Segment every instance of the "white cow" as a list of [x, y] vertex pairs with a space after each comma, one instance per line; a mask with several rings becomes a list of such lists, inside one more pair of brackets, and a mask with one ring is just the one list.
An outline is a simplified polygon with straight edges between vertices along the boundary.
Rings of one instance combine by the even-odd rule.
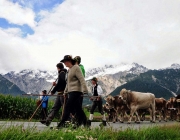
[[[145, 93], [133, 91], [128, 90], [124, 89], [123, 88], [120, 92], [120, 96], [118, 97], [122, 98], [130, 109], [130, 117], [128, 121], [128, 123], [130, 123], [133, 115], [135, 114], [133, 113], [136, 113], [138, 109], [149, 109], [151, 117], [151, 122], [155, 122], [155, 95], [151, 93]], [[138, 117], [138, 121], [140, 122], [139, 115]]]

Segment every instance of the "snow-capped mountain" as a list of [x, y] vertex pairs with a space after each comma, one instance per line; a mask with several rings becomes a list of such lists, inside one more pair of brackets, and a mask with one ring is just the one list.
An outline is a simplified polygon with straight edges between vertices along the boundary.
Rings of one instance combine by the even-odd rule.
[[[136, 63], [129, 64], [125, 63], [122, 63], [118, 65], [106, 65], [103, 67], [94, 68], [86, 71], [86, 78], [85, 78], [90, 91], [91, 84], [88, 80], [95, 76], [99, 78], [99, 84], [101, 85], [103, 89], [105, 94], [108, 94], [117, 87], [123, 84], [127, 81], [126, 74], [131, 74], [132, 75], [128, 78], [133, 78], [140, 73], [146, 72], [148, 69], [145, 67]], [[58, 76], [58, 75], [57, 71], [51, 71], [35, 70], [27, 69], [19, 72], [16, 72], [12, 71], [4, 75], [3, 76], [7, 79], [16, 84], [19, 88], [27, 93], [38, 93], [45, 89], [47, 90], [51, 88], [51, 84]]]
[[16, 85], [5, 78], [0, 74], [0, 93], [3, 94], [1, 93], [6, 94], [11, 94], [15, 95], [24, 94], [24, 91], [20, 90], [20, 88]]
[[119, 86], [126, 83], [127, 81], [132, 79], [136, 77], [141, 73], [148, 71], [149, 70], [145, 67], [136, 63], [129, 64], [125, 63], [121, 63], [120, 65], [106, 65], [103, 67], [96, 68], [88, 70], [86, 73], [86, 78], [88, 86], [89, 88], [91, 84], [90, 83], [88, 80], [95, 76], [96, 77], [98, 78], [99, 83], [103, 89], [104, 93], [107, 95], [110, 93]]
[[[86, 71], [86, 75], [85, 79], [86, 79], [89, 90], [90, 92], [91, 90], [91, 84], [89, 79], [90, 79], [94, 76], [98, 78], [99, 83], [102, 87], [104, 91], [105, 94], [108, 94], [118, 87], [132, 80], [138, 76], [141, 73], [147, 72], [149, 69], [143, 66], [136, 63], [129, 64], [125, 63], [121, 63], [118, 65], [106, 65], [102, 67], [94, 68], [87, 70]], [[38, 93], [45, 89], [49, 90], [52, 84], [51, 83], [57, 79], [58, 75], [57, 71], [51, 71], [35, 70], [27, 69], [19, 72], [16, 72], [12, 71], [4, 75], [3, 76], [18, 86], [22, 91], [34, 93]], [[173, 64], [169, 67], [165, 68], [166, 69], [180, 69], [180, 64]]]
[[135, 74], [143, 73], [149, 70], [145, 67], [136, 63], [129, 64], [125, 63], [122, 63], [118, 65], [106, 65], [103, 67], [101, 67], [90, 69], [86, 72], [86, 79], [91, 79], [94, 75], [95, 77], [107, 75], [111, 74], [111, 75], [121, 72], [126, 72], [124, 71]]
[[19, 77], [21, 76], [24, 77], [22, 76], [27, 76], [32, 79], [34, 78], [37, 79], [43, 78], [46, 79], [47, 82], [52, 82], [53, 79], [54, 81], [57, 77], [57, 71], [48, 71], [36, 70], [27, 69], [23, 70], [19, 72], [12, 71], [7, 74], [12, 75]]
[[[99, 85], [103, 88], [104, 93], [107, 95], [117, 88], [118, 87], [126, 83], [127, 83], [137, 77], [141, 73], [147, 72], [149, 69], [143, 66], [136, 63], [129, 64], [125, 63], [122, 63], [118, 65], [106, 65], [102, 67], [94, 68], [87, 70], [86, 71], [86, 77], [85, 77], [89, 91], [90, 93], [91, 91], [91, 83], [90, 79], [93, 77], [97, 77]], [[15, 84], [23, 91], [27, 93], [39, 93], [43, 90], [46, 89], [48, 92], [52, 85], [53, 80], [54, 82], [58, 76], [58, 75], [57, 71], [51, 71], [35, 70], [27, 69], [19, 72], [16, 72], [12, 71], [4, 75], [3, 76], [7, 79]], [[180, 64], [173, 64], [169, 67], [165, 68], [166, 69], [180, 69]]]
[[14, 83], [22, 90], [27, 93], [38, 93], [45, 89], [47, 90], [50, 89], [51, 83], [52, 82], [56, 80], [57, 76], [57, 72], [55, 71], [51, 71], [33, 70], [27, 69], [19, 72], [16, 72], [12, 71], [4, 75], [3, 76], [10, 81]]
[[170, 66], [171, 67], [165, 68], [168, 69], [180, 69], [180, 64], [175, 63]]

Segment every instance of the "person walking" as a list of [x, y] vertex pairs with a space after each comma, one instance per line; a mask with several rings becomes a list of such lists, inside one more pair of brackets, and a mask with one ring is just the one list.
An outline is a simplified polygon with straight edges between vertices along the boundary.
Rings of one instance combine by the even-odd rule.
[[84, 67], [81, 63], [81, 57], [80, 56], [76, 56], [75, 58], [74, 56], [75, 64], [79, 66], [81, 70], [84, 77], [85, 77], [85, 71]]
[[[85, 79], [85, 70], [83, 65], [79, 63], [81, 63], [81, 57], [80, 56], [76, 56], [75, 58], [74, 56], [75, 64], [79, 66], [84, 77]], [[83, 92], [82, 95], [80, 98], [80, 103], [82, 107], [83, 104]], [[74, 112], [71, 113], [74, 115]]]
[[66, 85], [66, 81], [65, 76], [66, 78], [67, 69], [65, 69], [63, 63], [59, 63], [55, 66], [57, 67], [58, 75], [58, 79], [57, 83], [55, 82], [53, 82], [53, 86], [55, 86], [51, 92], [51, 95], [53, 95], [57, 92], [58, 95], [61, 95], [59, 96], [57, 96], [54, 104], [48, 115], [46, 119], [46, 126], [49, 126], [51, 122], [54, 118], [55, 114], [57, 114], [60, 109], [64, 104], [64, 101], [67, 102], [63, 99], [65, 99], [64, 96], [63, 96]]
[[85, 80], [79, 66], [75, 65], [75, 62], [71, 55], [65, 55], [63, 59], [59, 62], [62, 62], [66, 65], [65, 66], [69, 68], [67, 76], [67, 82], [66, 87], [64, 93], [65, 95], [68, 94], [68, 99], [66, 104], [65, 107], [64, 113], [62, 119], [58, 125], [57, 128], [59, 128], [64, 127], [65, 123], [65, 121], [67, 121], [69, 117], [71, 112], [75, 111], [77, 118], [77, 120], [78, 126], [82, 125], [86, 125], [87, 119], [85, 114], [84, 111], [83, 111], [79, 100], [82, 95], [82, 91], [84, 93], [88, 93], [88, 91]]
[[48, 96], [44, 96], [47, 94], [47, 91], [45, 90], [42, 91], [42, 95], [41, 102], [42, 102], [41, 106], [41, 110], [40, 115], [41, 119], [40, 122], [43, 123], [45, 122], [47, 115], [48, 99]]
[[93, 97], [89, 98], [93, 101], [93, 104], [91, 108], [90, 113], [89, 120], [87, 121], [89, 126], [91, 125], [91, 121], [93, 120], [93, 115], [96, 108], [97, 107], [98, 107], [98, 111], [100, 112], [103, 117], [102, 118], [102, 125], [106, 126], [106, 119], [105, 114], [102, 109], [102, 99], [105, 95], [104, 96], [103, 91], [100, 85], [98, 85], [98, 79], [95, 77], [94, 76], [91, 80], [92, 86], [92, 93]]

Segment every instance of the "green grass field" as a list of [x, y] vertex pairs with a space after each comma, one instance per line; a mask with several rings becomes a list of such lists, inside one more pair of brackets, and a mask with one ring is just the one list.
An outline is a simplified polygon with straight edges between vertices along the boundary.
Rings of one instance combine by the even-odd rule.
[[91, 130], [89, 129], [75, 129], [67, 128], [60, 130], [51, 130], [47, 129], [42, 131], [38, 131], [35, 127], [25, 129], [21, 126], [12, 126], [8, 128], [4, 128], [3, 126], [0, 126], [0, 140], [180, 140], [180, 126], [178, 125], [171, 125], [173, 126], [168, 126], [158, 127], [148, 128], [137, 130], [127, 129], [123, 131], [119, 130], [117, 131], [110, 128], [108, 129], [103, 128], [99, 129], [99, 128]]

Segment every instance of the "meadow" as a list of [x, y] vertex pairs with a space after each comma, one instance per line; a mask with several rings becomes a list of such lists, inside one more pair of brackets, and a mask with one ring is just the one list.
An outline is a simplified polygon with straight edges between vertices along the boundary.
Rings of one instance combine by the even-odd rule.
[[114, 130], [111, 128], [95, 128], [91, 130], [86, 128], [80, 128], [76, 129], [66, 128], [60, 130], [56, 130], [46, 129], [42, 131], [38, 131], [35, 127], [24, 129], [23, 126], [13, 126], [6, 128], [2, 126], [0, 126], [0, 140], [179, 140], [180, 138], [180, 126], [178, 125], [171, 125], [173, 126], [168, 126], [158, 127], [158, 126], [151, 128], [142, 128], [138, 130], [128, 129], [121, 131], [123, 130]]

